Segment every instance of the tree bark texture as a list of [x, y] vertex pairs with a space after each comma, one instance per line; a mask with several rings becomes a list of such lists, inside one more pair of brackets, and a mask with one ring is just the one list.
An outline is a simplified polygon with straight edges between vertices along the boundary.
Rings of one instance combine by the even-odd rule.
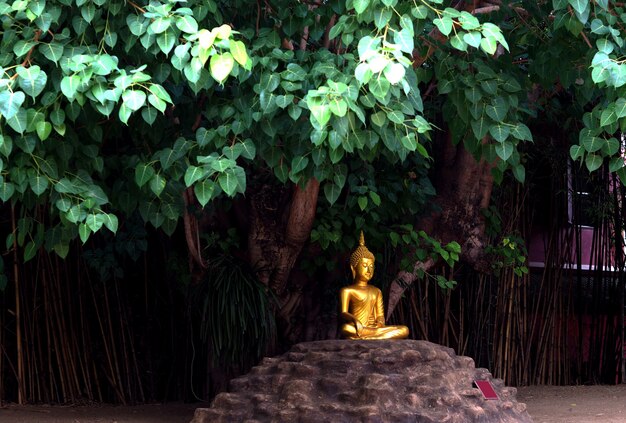
[[285, 196], [285, 188], [267, 185], [262, 185], [250, 198], [250, 212], [251, 222], [248, 240], [248, 246], [250, 262], [256, 270], [260, 280], [269, 287], [280, 297], [285, 291], [290, 273], [304, 245], [308, 241], [314, 221], [319, 191], [319, 182], [315, 179], [310, 179], [304, 188], [294, 185], [289, 203], [283, 206], [279, 203]]
[[[455, 240], [462, 246], [461, 260], [471, 265], [480, 272], [490, 268], [484, 253], [485, 219], [481, 211], [488, 207], [493, 187], [492, 164], [482, 159], [477, 160], [460, 144], [454, 146], [448, 133], [446, 140], [440, 143], [442, 149], [436, 152], [435, 162], [437, 166], [433, 180], [437, 193], [434, 201], [434, 211], [420, 220], [417, 227], [445, 244]], [[417, 279], [416, 273], [418, 269], [429, 271], [436, 263], [430, 259], [425, 262], [416, 263], [414, 273], [400, 272], [390, 286], [387, 310], [387, 317], [391, 315], [406, 289]]]

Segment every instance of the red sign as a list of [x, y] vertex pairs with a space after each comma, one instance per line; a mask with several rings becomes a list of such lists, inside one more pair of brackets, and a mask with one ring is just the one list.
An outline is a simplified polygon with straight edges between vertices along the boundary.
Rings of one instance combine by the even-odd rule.
[[486, 400], [498, 400], [499, 398], [492, 385], [490, 381], [486, 380], [475, 380], [474, 383], [478, 388], [481, 392]]

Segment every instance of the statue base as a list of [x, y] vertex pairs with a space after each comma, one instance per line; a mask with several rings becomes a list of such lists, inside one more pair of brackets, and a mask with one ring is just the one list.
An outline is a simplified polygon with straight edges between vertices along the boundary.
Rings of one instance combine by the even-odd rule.
[[[288, 352], [278, 357], [265, 359], [247, 374], [231, 381], [230, 392], [218, 394], [210, 408], [198, 408], [191, 423], [244, 422], [430, 422], [434, 423], [501, 422], [532, 422], [525, 405], [516, 401], [516, 388], [505, 387], [502, 380], [493, 378], [487, 369], [476, 368], [471, 358], [456, 355], [453, 350], [427, 341], [405, 340], [370, 341], [328, 340], [297, 344]], [[474, 380], [489, 380], [499, 398], [495, 400], [486, 400], [480, 390], [473, 385]]]

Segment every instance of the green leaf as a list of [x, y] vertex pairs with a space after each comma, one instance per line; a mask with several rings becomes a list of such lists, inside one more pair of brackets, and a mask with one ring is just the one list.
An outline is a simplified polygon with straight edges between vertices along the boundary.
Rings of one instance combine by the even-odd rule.
[[38, 196], [45, 192], [49, 184], [48, 179], [44, 176], [35, 172], [29, 175], [29, 184], [33, 192]]
[[231, 41], [230, 46], [230, 51], [233, 57], [240, 65], [245, 67], [249, 59], [244, 43], [240, 41]]
[[187, 187], [191, 186], [197, 181], [204, 177], [208, 174], [208, 171], [203, 167], [189, 166], [185, 173], [184, 180]]
[[512, 143], [508, 142], [509, 141], [504, 141], [504, 142], [497, 144], [496, 143], [495, 149], [496, 153], [503, 161], [507, 161], [511, 156], [515, 148]]
[[73, 99], [77, 91], [77, 90], [81, 83], [81, 78], [77, 75], [73, 75], [69, 76], [65, 76], [61, 81], [60, 87], [63, 94], [69, 99]]
[[445, 16], [443, 17], [434, 19], [433, 22], [437, 27], [442, 34], [446, 36], [449, 35], [452, 30], [453, 24], [453, 20], [449, 17]]
[[227, 170], [236, 166], [236, 164], [235, 160], [223, 158], [219, 158], [221, 159], [211, 161], [211, 167], [217, 171], [219, 172], [223, 172]]
[[397, 124], [403, 124], [404, 122], [405, 116], [402, 112], [395, 110], [391, 110], [393, 111], [389, 111], [386, 115], [389, 120]]
[[193, 16], [185, 15], [183, 16], [179, 16], [176, 21], [176, 25], [178, 29], [179, 29], [183, 32], [190, 34], [195, 34], [198, 30], [198, 24]]
[[512, 127], [511, 130], [511, 134], [516, 138], [520, 140], [532, 141], [533, 140], [531, 131], [530, 130], [525, 124], [519, 123]]
[[291, 170], [292, 174], [296, 174], [300, 172], [305, 169], [309, 162], [309, 161], [308, 157], [299, 156], [295, 156], [292, 160], [291, 165]]
[[492, 118], [496, 122], [502, 122], [508, 111], [509, 105], [505, 99], [501, 97], [496, 97], [492, 102], [492, 103], [486, 106], [485, 110], [488, 116]]
[[401, 139], [401, 143], [407, 150], [411, 151], [415, 151], [417, 148], [417, 141], [416, 141], [414, 133], [410, 133], [410, 135], [403, 136]]
[[55, 204], [58, 209], [62, 212], [66, 212], [70, 209], [71, 205], [71, 201], [67, 198], [62, 198], [58, 200], [57, 200]]
[[330, 119], [332, 113], [330, 108], [328, 105], [324, 104], [315, 105], [309, 104], [309, 109], [311, 112], [311, 118], [315, 120], [322, 127], [326, 125]]
[[373, 191], [369, 191], [369, 194], [370, 198], [372, 201], [376, 206], [380, 206], [381, 204], [381, 199], [377, 192]]
[[368, 204], [368, 198], [364, 196], [359, 196], [357, 201], [359, 206], [361, 210], [362, 211], [366, 209]]
[[481, 116], [478, 120], [471, 122], [472, 130], [477, 140], [482, 140], [487, 134], [490, 128], [490, 124], [488, 120]]
[[450, 43], [452, 47], [458, 50], [463, 51], [467, 51], [468, 44], [464, 41], [463, 36], [464, 34], [460, 33], [456, 34], [450, 38]]
[[615, 172], [622, 168], [626, 165], [623, 158], [621, 157], [614, 157], [610, 159], [609, 167], [609, 171], [611, 172]]
[[103, 215], [102, 215], [98, 213], [92, 213], [87, 216], [85, 223], [93, 233], [97, 232], [103, 225], [104, 222]]
[[256, 146], [254, 142], [250, 139], [246, 139], [243, 143], [240, 144], [242, 148], [242, 152], [241, 153], [242, 157], [252, 160], [255, 158], [256, 154]]
[[0, 114], [2, 114], [5, 119], [9, 119], [15, 116], [25, 100], [25, 95], [22, 91], [12, 92], [7, 90], [0, 92]]
[[50, 43], [43, 43], [39, 45], [38, 49], [42, 56], [49, 60], [52, 60], [56, 65], [63, 55], [64, 50], [64, 46], [60, 43], [56, 42], [52, 42]]
[[171, 19], [168, 17], [156, 17], [158, 18], [154, 19], [150, 25], [150, 30], [155, 34], [159, 34], [165, 31], [170, 27], [171, 23]]
[[290, 94], [286, 94], [288, 95], [281, 95], [277, 96], [275, 101], [277, 105], [283, 109], [287, 107], [292, 104], [294, 99], [294, 95]]
[[476, 103], [481, 100], [483, 96], [481, 91], [478, 87], [474, 86], [469, 88], [465, 89], [464, 94], [465, 92], [465, 96], [471, 103]]
[[213, 55], [210, 60], [210, 71], [211, 75], [218, 83], [222, 83], [229, 75], [233, 68], [234, 64], [234, 59], [231, 53], [227, 52], [226, 53]]
[[164, 189], [166, 185], [166, 181], [161, 175], [157, 174], [155, 174], [150, 180], [150, 181], [149, 185], [152, 192], [158, 197], [160, 197], [160, 195]]
[[216, 191], [216, 184], [211, 180], [206, 180], [194, 185], [194, 192], [200, 204], [204, 207], [211, 199], [215, 195]]
[[124, 123], [127, 124], [130, 117], [132, 113], [132, 110], [128, 107], [126, 103], [123, 103], [120, 107], [118, 114], [119, 119]]
[[568, 0], [568, 2], [574, 9], [576, 11], [581, 14], [583, 14], [588, 5], [589, 1], [590, 0]]
[[99, 216], [103, 216], [103, 220], [104, 226], [108, 228], [111, 232], [116, 233], [118, 228], [118, 219], [116, 215], [109, 213], [104, 213]]
[[[414, 47], [414, 38], [413, 31], [408, 29], [409, 28], [405, 28], [400, 31], [394, 32], [394, 43], [399, 45], [401, 50], [402, 51], [409, 54], [412, 54]], [[410, 20], [407, 22], [411, 22]]]
[[391, 62], [386, 65], [383, 71], [385, 77], [391, 84], [395, 85], [403, 79], [405, 75], [405, 70], [404, 66], [399, 63], [395, 62]]
[[2, 181], [0, 184], [0, 199], [4, 202], [8, 202], [11, 198], [14, 192], [15, 192], [15, 188], [14, 184], [10, 182]]
[[36, 123], [36, 131], [40, 140], [45, 141], [49, 136], [52, 130], [52, 126], [49, 122], [41, 121]]
[[359, 40], [358, 47], [358, 51], [359, 57], [361, 61], [365, 61], [378, 53], [378, 49], [380, 45], [381, 39], [377, 37], [365, 36]]
[[145, 104], [146, 98], [146, 94], [144, 91], [136, 90], [127, 90], [123, 92], [122, 97], [125, 106], [129, 108], [131, 111], [135, 111], [141, 108]]
[[495, 54], [495, 53], [497, 49], [497, 42], [494, 38], [490, 37], [485, 37], [481, 39], [480, 44], [481, 49], [485, 52], [491, 55]]
[[91, 64], [92, 69], [96, 75], [104, 76], [108, 75], [112, 72], [117, 69], [117, 59], [109, 55], [104, 54], [102, 55], [98, 55], [96, 59]]
[[[489, 128], [489, 132], [492, 136], [497, 141], [501, 143], [508, 138], [510, 133], [510, 129], [508, 125], [500, 124], [502, 123], [498, 123], [493, 125]], [[502, 159], [505, 160], [507, 159]]]
[[8, 118], [6, 122], [13, 130], [23, 135], [26, 131], [28, 122], [27, 121], [27, 112], [23, 109], [19, 109], [17, 113], [10, 118]]
[[79, 226], [78, 230], [79, 232], [79, 237], [84, 245], [87, 241], [91, 233], [91, 230], [87, 224], [83, 223], [82, 222]]
[[601, 156], [592, 153], [587, 155], [585, 162], [586, 166], [590, 173], [596, 170], [600, 167], [601, 167], [603, 160]]
[[13, 47], [13, 53], [19, 58], [26, 55], [30, 51], [32, 47], [36, 46], [36, 43], [32, 41], [20, 40], [18, 41], [17, 41]]
[[370, 91], [373, 95], [379, 99], [384, 99], [389, 91], [390, 87], [390, 82], [386, 78], [382, 78], [378, 77], [379, 78], [374, 78], [370, 80], [368, 84]]
[[340, 188], [336, 185], [334, 183], [328, 182], [324, 185], [324, 193], [325, 197], [330, 204], [333, 205], [337, 200], [341, 192], [341, 188]]
[[583, 146], [579, 145], [572, 145], [570, 148], [570, 157], [575, 161], [578, 159], [583, 157], [585, 153], [585, 149]]
[[135, 180], [138, 186], [141, 187], [151, 180], [154, 175], [155, 175], [155, 171], [153, 167], [149, 164], [139, 163], [135, 170]]
[[[172, 100], [170, 96], [167, 92], [161, 85], [157, 84], [151, 84], [149, 88], [149, 91], [161, 100], [167, 103], [173, 104]], [[158, 108], [156, 105], [154, 106]]]
[[428, 17], [428, 11], [427, 7], [423, 5], [419, 5], [419, 6], [415, 5], [411, 10], [411, 12], [414, 17], [418, 19], [424, 19]]
[[37, 252], [37, 246], [34, 241], [29, 241], [26, 245], [24, 249], [24, 262], [26, 262], [34, 258]]
[[602, 153], [608, 156], [612, 156], [614, 155], [619, 151], [620, 145], [619, 141], [615, 138], [612, 137], [605, 141], [602, 146]]
[[287, 166], [283, 163], [280, 163], [278, 166], [274, 167], [274, 173], [280, 182], [284, 183], [288, 180], [289, 174], [289, 170]]
[[39, 66], [34, 65], [28, 68], [18, 67], [17, 72], [19, 75], [18, 82], [20, 87], [24, 93], [32, 97], [33, 99], [41, 93], [46, 85], [47, 79], [46, 73], [40, 70]]
[[142, 110], [141, 114], [144, 121], [150, 125], [152, 125], [155, 121], [157, 117], [157, 110], [153, 107], [147, 107]]
[[355, 10], [357, 14], [362, 14], [367, 8], [370, 2], [370, 0], [354, 0], [353, 4], [354, 10]]
[[218, 182], [223, 191], [230, 197], [234, 196], [237, 191], [238, 182], [232, 169], [229, 169], [218, 176]]
[[334, 98], [329, 104], [329, 108], [331, 112], [335, 115], [339, 117], [344, 117], [347, 111], [347, 104], [345, 100], [341, 98]]
[[176, 34], [172, 30], [168, 30], [158, 35], [156, 40], [159, 47], [162, 52], [167, 55], [173, 48], [176, 41]]
[[463, 40], [469, 45], [473, 47], [478, 48], [480, 45], [482, 37], [481, 33], [477, 31], [471, 31], [463, 35]]
[[520, 183], [524, 183], [525, 179], [525, 169], [523, 165], [519, 164], [513, 167], [513, 172], [514, 176]]
[[626, 99], [622, 97], [621, 97], [616, 100], [615, 105], [615, 112], [618, 118], [621, 118], [626, 116]]
[[615, 108], [614, 104], [612, 104], [604, 110], [603, 111], [600, 118], [600, 125], [602, 126], [606, 126], [610, 125], [616, 121], [618, 117]]
[[378, 9], [374, 11], [374, 24], [378, 29], [382, 30], [389, 22], [393, 15], [393, 11], [387, 7], [383, 9]]
[[80, 205], [76, 205], [71, 207], [65, 215], [65, 216], [69, 221], [73, 223], [77, 223], [83, 220], [86, 216], [86, 212], [82, 209]]
[[587, 137], [583, 137], [582, 143], [584, 147], [588, 152], [592, 153], [597, 151], [600, 150], [605, 143], [605, 140], [599, 137], [591, 136]]

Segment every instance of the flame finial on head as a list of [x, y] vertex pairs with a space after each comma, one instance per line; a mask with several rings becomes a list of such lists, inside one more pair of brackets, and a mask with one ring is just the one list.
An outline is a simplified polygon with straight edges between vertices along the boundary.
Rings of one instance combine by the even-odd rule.
[[362, 258], [366, 258], [370, 259], [374, 261], [375, 259], [374, 255], [371, 253], [365, 245], [363, 230], [362, 232], [361, 230], [359, 240], [359, 245], [352, 254], [350, 258], [350, 264], [353, 268], [357, 266], [359, 262]]

